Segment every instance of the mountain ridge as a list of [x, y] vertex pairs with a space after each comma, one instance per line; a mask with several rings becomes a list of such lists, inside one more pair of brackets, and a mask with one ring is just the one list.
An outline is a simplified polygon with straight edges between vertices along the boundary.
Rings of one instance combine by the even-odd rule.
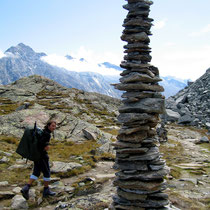
[[[111, 96], [120, 99], [122, 92], [113, 88], [110, 84], [119, 82], [120, 76], [113, 76], [109, 75], [105, 76], [97, 73], [89, 72], [79, 72], [66, 70], [66, 69], [51, 65], [41, 59], [41, 57], [48, 55], [43, 52], [37, 53], [30, 47], [20, 42], [16, 47], [12, 46], [5, 51], [5, 56], [0, 59], [0, 84], [5, 85], [15, 81], [23, 77], [33, 75], [39, 75], [44, 76], [57, 82], [67, 87], [72, 88], [72, 87], [86, 91], [91, 92], [97, 92]], [[181, 81], [177, 79], [169, 77], [160, 77], [164, 80], [160, 84], [165, 88], [165, 92], [163, 94], [167, 97], [176, 94], [179, 90], [183, 88], [187, 85], [187, 81]], [[116, 65], [106, 61], [97, 65], [107, 68], [107, 71], [112, 68], [120, 72], [124, 69]], [[66, 59], [71, 60], [75, 59], [70, 55], [65, 55]], [[85, 58], [81, 58], [80, 61], [85, 62]]]

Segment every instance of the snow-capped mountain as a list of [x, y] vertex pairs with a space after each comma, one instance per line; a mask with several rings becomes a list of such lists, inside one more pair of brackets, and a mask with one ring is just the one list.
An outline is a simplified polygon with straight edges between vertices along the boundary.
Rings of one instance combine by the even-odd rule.
[[[21, 43], [14, 47], [11, 47], [4, 52], [5, 56], [0, 59], [0, 84], [4, 85], [15, 81], [23, 77], [29, 76], [34, 74], [43, 76], [53, 80], [57, 82], [66, 87], [75, 88], [90, 92], [97, 92], [108, 95], [113, 97], [120, 98], [122, 92], [113, 88], [110, 84], [119, 83], [120, 73], [123, 69], [116, 65], [106, 61], [95, 65], [99, 71], [95, 72], [88, 64], [85, 58], [81, 58], [77, 59], [69, 55], [65, 56], [66, 61], [70, 61], [76, 62], [72, 69], [68, 69], [64, 67], [59, 67], [52, 63], [46, 61], [47, 54], [43, 53], [37, 53], [30, 47], [22, 43]], [[184, 88], [187, 84], [187, 81], [177, 79], [169, 76], [170, 77], [162, 77], [163, 80], [160, 84], [164, 87], [165, 91], [163, 94], [167, 97], [174, 95], [180, 90]], [[84, 71], [77, 72], [77, 64], [82, 64]], [[105, 72], [107, 74], [99, 74], [100, 70]], [[116, 74], [109, 74], [109, 72], [114, 72], [120, 72]]]
[[162, 81], [160, 83], [164, 88], [165, 89], [164, 93], [163, 93], [166, 98], [167, 98], [174, 95], [182, 89], [186, 87], [188, 84], [188, 80], [184, 80], [180, 79], [170, 76], [164, 76], [166, 77], [161, 77]]
[[[17, 80], [24, 77], [36, 74], [39, 75], [44, 76], [57, 82], [64, 86], [72, 88], [72, 87], [83, 90], [91, 92], [97, 92], [111, 96], [119, 98], [121, 94], [120, 91], [115, 90], [110, 84], [109, 77], [102, 76], [101, 74], [89, 72], [77, 72], [71, 71], [51, 65], [44, 61], [43, 61], [42, 57], [47, 55], [44, 53], [37, 53], [31, 48], [21, 43], [15, 47], [11, 47], [4, 52], [5, 56], [0, 59], [0, 84], [8, 84]], [[67, 59], [73, 59], [72, 57], [68, 56]], [[85, 61], [81, 58], [81, 62]]]

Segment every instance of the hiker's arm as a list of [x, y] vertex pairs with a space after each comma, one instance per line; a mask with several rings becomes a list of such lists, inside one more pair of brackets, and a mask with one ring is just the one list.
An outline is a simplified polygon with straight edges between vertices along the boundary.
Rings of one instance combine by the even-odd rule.
[[40, 140], [40, 147], [42, 151], [46, 151], [50, 148], [47, 147], [49, 147], [50, 135], [49, 133], [45, 132], [44, 132], [41, 139]]

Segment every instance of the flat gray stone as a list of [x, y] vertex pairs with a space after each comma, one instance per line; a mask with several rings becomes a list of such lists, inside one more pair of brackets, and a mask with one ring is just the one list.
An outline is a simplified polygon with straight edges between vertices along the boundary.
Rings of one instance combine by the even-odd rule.
[[119, 108], [119, 112], [122, 113], [130, 113], [128, 112], [137, 113], [145, 112], [148, 113], [160, 113], [158, 114], [164, 113], [165, 108], [164, 103], [164, 99], [152, 98], [145, 98], [140, 101], [132, 103], [133, 104], [125, 104]]
[[149, 149], [146, 153], [142, 153], [141, 155], [141, 153], [132, 155], [130, 153], [130, 156], [123, 159], [121, 160], [132, 161], [141, 161], [139, 160], [145, 161], [149, 161], [154, 160], [160, 157], [159, 151], [157, 147], [153, 147]]
[[154, 200], [156, 199], [152, 200], [152, 199], [150, 200], [148, 199], [144, 201], [132, 200], [133, 201], [120, 197], [117, 196], [113, 197], [113, 198], [115, 205], [118, 204], [123, 206], [127, 206], [127, 208], [124, 209], [130, 209], [129, 207], [131, 206], [140, 207], [146, 209], [144, 208], [155, 209], [160, 209], [160, 208], [165, 206], [169, 204], [169, 201], [164, 199], [160, 200]]
[[151, 91], [142, 91], [140, 92], [127, 92], [123, 93], [121, 97], [124, 98], [129, 98], [127, 99], [131, 98], [135, 98], [139, 99], [146, 98], [162, 98], [162, 95], [159, 93]]
[[148, 35], [144, 32], [140, 32], [142, 33], [138, 33], [129, 35], [123, 34], [121, 37], [121, 38], [123, 41], [132, 42], [140, 41], [144, 42], [148, 42], [150, 41]]
[[145, 139], [147, 136], [147, 132], [143, 131], [140, 132], [127, 135], [123, 134], [119, 134], [117, 137], [117, 139], [123, 141], [128, 142], [141, 143], [141, 141]]
[[127, 68], [131, 69], [129, 68], [134, 68], [141, 69], [148, 68], [149, 69], [152, 65], [151, 64], [147, 64], [137, 63], [126, 61], [122, 61], [120, 65], [120, 67], [127, 69]]
[[126, 148], [140, 148], [142, 145], [138, 143], [134, 143], [126, 142], [117, 141], [113, 143], [112, 142], [112, 146], [115, 146], [113, 147], [121, 149]]
[[121, 78], [120, 81], [122, 83], [138, 82], [158, 82], [162, 80], [163, 79], [161, 79], [158, 77], [152, 77], [146, 74], [142, 74], [137, 72], [133, 72], [128, 75]]
[[144, 163], [140, 161], [139, 162], [137, 161], [124, 161], [116, 159], [116, 164], [117, 168], [121, 169], [122, 170], [134, 170], [147, 171], [148, 169], [147, 165]]
[[123, 26], [123, 27], [130, 26], [138, 26], [145, 27], [143, 26], [147, 27], [151, 27], [152, 25], [152, 23], [148, 21], [143, 20], [143, 18], [139, 17], [140, 18], [135, 18], [125, 19]]
[[188, 124], [192, 122], [193, 122], [194, 118], [190, 115], [186, 115], [188, 114], [184, 115], [183, 116], [179, 118], [178, 123], [179, 124]]
[[136, 132], [144, 130], [145, 131], [147, 131], [151, 128], [148, 126], [138, 126], [140, 127], [128, 128], [121, 128], [118, 133], [120, 134], [124, 134], [128, 135], [129, 134], [136, 133]]
[[149, 182], [139, 181], [139, 180], [137, 181], [133, 180], [135, 181], [130, 180], [126, 181], [125, 180], [115, 179], [113, 183], [114, 185], [119, 187], [123, 189], [130, 189], [150, 192], [157, 191], [160, 189], [163, 183], [162, 181], [155, 181]]
[[82, 166], [81, 164], [73, 162], [67, 163], [58, 161], [54, 161], [53, 164], [53, 166], [51, 168], [51, 172], [54, 173], [58, 173], [60, 172], [65, 173], [72, 170], [77, 168], [81, 168]]
[[158, 120], [158, 116], [153, 114], [143, 113], [120, 113], [118, 117], [119, 118], [117, 118], [120, 123], [128, 123], [126, 124], [131, 123], [136, 121], [151, 122], [157, 122]]
[[164, 176], [168, 174], [167, 173], [165, 169], [164, 171], [163, 169], [158, 171], [140, 172], [134, 171], [136, 170], [132, 171], [130, 168], [130, 174], [129, 171], [126, 171], [126, 173], [121, 172], [117, 172], [116, 174], [118, 178], [119, 177], [122, 180], [129, 180], [133, 179], [137, 180], [136, 179], [145, 181], [149, 181], [154, 180], [163, 179]]
[[164, 90], [164, 88], [162, 86], [153, 84], [148, 84], [141, 82], [138, 82], [134, 83], [130, 83], [124, 84], [120, 83], [115, 85], [115, 88], [119, 90], [128, 91], [136, 90], [141, 91], [146, 91], [163, 92]]
[[144, 154], [145, 153], [150, 149], [146, 148], [128, 148], [124, 149], [116, 149], [116, 152], [122, 154]]

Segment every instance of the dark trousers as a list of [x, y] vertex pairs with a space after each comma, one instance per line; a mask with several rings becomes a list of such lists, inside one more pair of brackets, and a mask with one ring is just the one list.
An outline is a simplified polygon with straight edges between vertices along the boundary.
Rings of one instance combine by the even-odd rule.
[[40, 175], [42, 171], [44, 178], [45, 181], [50, 181], [50, 173], [49, 158], [44, 158], [38, 161], [34, 161], [34, 166], [32, 176], [34, 176], [38, 178]]

